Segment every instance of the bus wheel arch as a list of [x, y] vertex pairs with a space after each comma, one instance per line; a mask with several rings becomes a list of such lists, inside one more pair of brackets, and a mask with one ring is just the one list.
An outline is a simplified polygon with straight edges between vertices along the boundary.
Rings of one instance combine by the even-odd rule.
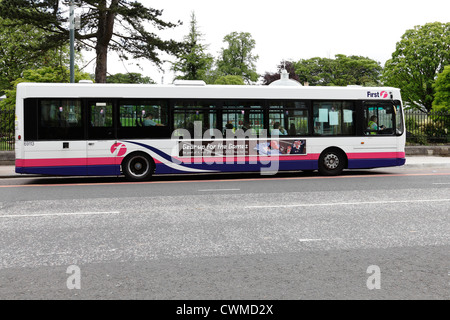
[[329, 147], [322, 152], [319, 157], [319, 161], [318, 166], [319, 172], [323, 175], [329, 176], [333, 176], [341, 174], [343, 170], [348, 167], [348, 158], [345, 152], [341, 148], [337, 147]]
[[131, 153], [124, 158], [121, 164], [122, 168], [122, 172], [129, 181], [145, 181], [150, 179], [155, 170], [155, 163], [153, 158], [149, 154], [140, 151], [136, 151]]

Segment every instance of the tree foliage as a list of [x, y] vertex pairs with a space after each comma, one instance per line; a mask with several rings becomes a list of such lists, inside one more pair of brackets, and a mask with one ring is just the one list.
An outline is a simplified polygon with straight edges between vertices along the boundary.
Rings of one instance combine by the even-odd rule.
[[255, 62], [260, 58], [252, 52], [254, 50], [256, 43], [250, 33], [242, 32], [232, 32], [224, 37], [224, 41], [228, 44], [227, 48], [222, 48], [217, 64], [218, 70], [221, 75], [234, 75], [241, 76], [247, 83], [256, 82], [259, 76], [256, 70]]
[[152, 84], [156, 83], [149, 77], [145, 77], [141, 75], [143, 74], [137, 73], [128, 73], [124, 74], [122, 73], [118, 73], [116, 74], [107, 76], [107, 83], [115, 83], [136, 84]]
[[[162, 11], [146, 7], [137, 1], [127, 0], [75, 0], [76, 4], [84, 9], [80, 17], [80, 29], [76, 31], [77, 48], [92, 49], [96, 50], [96, 63], [95, 80], [99, 83], [106, 83], [107, 65], [107, 56], [109, 49], [118, 52], [119, 56], [124, 59], [131, 57], [136, 59], [145, 58], [160, 66], [162, 62], [160, 56], [161, 52], [176, 54], [183, 45], [172, 40], [163, 40], [148, 28], [161, 30], [178, 26], [180, 22], [175, 24], [161, 20]], [[67, 1], [49, 0], [1, 0], [0, 5], [0, 16], [9, 19], [18, 25], [25, 24], [30, 25], [47, 32], [40, 43], [39, 50], [45, 50], [61, 46], [61, 44], [68, 42], [69, 37], [68, 12]]]
[[191, 15], [190, 30], [189, 34], [184, 38], [185, 42], [185, 46], [183, 51], [178, 58], [178, 59], [172, 66], [172, 70], [177, 73], [181, 73], [181, 75], [176, 76], [176, 79], [189, 80], [206, 80], [208, 71], [212, 68], [214, 60], [211, 54], [206, 53], [207, 46], [202, 43], [202, 34], [199, 30], [195, 14], [193, 11]]
[[[70, 78], [70, 72], [67, 67], [61, 66], [55, 67], [45, 67], [37, 69], [31, 69], [23, 71], [22, 77], [15, 80], [13, 84], [13, 88], [9, 90], [6, 90], [6, 96], [8, 97], [0, 102], [0, 110], [15, 110], [16, 94], [16, 88], [18, 83], [25, 82], [32, 82], [55, 83], [69, 82]], [[79, 71], [76, 67], [75, 72], [75, 81], [77, 82], [81, 80], [92, 80], [89, 74]]]
[[68, 63], [68, 50], [67, 46], [45, 51], [46, 50], [39, 50], [41, 39], [45, 36], [46, 32], [35, 28], [29, 25], [17, 25], [10, 20], [0, 18], [0, 95], [4, 94], [5, 90], [12, 89], [14, 81], [22, 75], [23, 70], [43, 67], [48, 66], [57, 67]]
[[354, 85], [371, 86], [378, 85], [382, 70], [380, 63], [366, 57], [358, 56], [348, 56], [341, 54], [337, 54], [334, 59], [316, 57], [309, 59], [302, 59], [295, 64], [295, 71], [301, 83], [307, 82], [312, 86], [341, 86]]
[[226, 76], [221, 76], [216, 79], [214, 83], [214, 84], [219, 85], [245, 85], [245, 83], [242, 77], [237, 75], [224, 75]]
[[438, 74], [436, 81], [434, 85], [435, 92], [432, 110], [435, 111], [443, 111], [450, 112], [450, 65], [444, 67], [443, 73]]
[[411, 106], [428, 112], [431, 110], [434, 98], [434, 91], [433, 86], [438, 73], [442, 72], [445, 65], [450, 65], [450, 23], [444, 23], [437, 22], [426, 24], [422, 26], [417, 26], [413, 29], [407, 30], [398, 43], [391, 59], [386, 62], [383, 76], [385, 84], [402, 89], [402, 99]]

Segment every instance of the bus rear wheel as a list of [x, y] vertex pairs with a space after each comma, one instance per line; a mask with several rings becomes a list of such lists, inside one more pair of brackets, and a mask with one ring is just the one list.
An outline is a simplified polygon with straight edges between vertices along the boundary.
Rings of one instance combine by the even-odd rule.
[[124, 161], [122, 167], [123, 172], [128, 181], [144, 181], [149, 180], [153, 173], [153, 163], [150, 157], [144, 153], [135, 153], [128, 156]]
[[346, 165], [346, 158], [345, 154], [341, 150], [335, 149], [330, 149], [324, 151], [319, 158], [319, 172], [323, 175], [329, 176], [333, 176], [341, 174]]

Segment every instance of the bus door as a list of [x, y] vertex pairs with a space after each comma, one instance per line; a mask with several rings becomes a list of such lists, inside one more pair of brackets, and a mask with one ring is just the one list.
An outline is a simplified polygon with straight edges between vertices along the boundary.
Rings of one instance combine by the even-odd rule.
[[30, 99], [26, 100], [26, 108], [24, 108], [24, 116], [25, 138], [23, 154], [22, 173], [28, 173], [48, 174], [55, 175], [86, 175], [86, 143], [84, 138], [83, 111], [81, 100], [75, 99], [54, 99]]
[[113, 102], [106, 99], [101, 99], [97, 100], [89, 100], [87, 104], [88, 108], [88, 121], [89, 119], [87, 146], [87, 167], [88, 175], [120, 175], [120, 167], [117, 163], [117, 153], [114, 147], [117, 144], [115, 126], [113, 113], [114, 111], [114, 107]]
[[364, 104], [364, 134], [366, 138], [365, 140], [364, 149], [370, 150], [373, 152], [394, 152], [397, 150], [396, 127], [396, 110], [392, 101], [366, 101]]

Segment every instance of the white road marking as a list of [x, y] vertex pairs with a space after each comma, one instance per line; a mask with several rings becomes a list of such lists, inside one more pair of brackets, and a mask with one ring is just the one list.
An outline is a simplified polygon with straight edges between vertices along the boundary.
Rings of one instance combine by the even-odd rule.
[[280, 205], [272, 205], [250, 206], [245, 206], [245, 208], [279, 208], [300, 207], [304, 207], [327, 206], [339, 206], [356, 205], [379, 204], [409, 203], [430, 202], [446, 202], [450, 201], [450, 199], [425, 199], [421, 200], [404, 200], [382, 201], [378, 201], [356, 202], [351, 202], [329, 203], [314, 203], [302, 204]]
[[209, 192], [224, 191], [240, 191], [240, 189], [202, 189], [197, 191], [202, 192]]
[[66, 216], [87, 215], [98, 215], [113, 214], [117, 214], [121, 212], [117, 211], [108, 211], [106, 212], [83, 212], [63, 213], [43, 213], [15, 215], [0, 215], [0, 218], [13, 218], [32, 217], [39, 217]]
[[300, 242], [312, 242], [319, 241], [323, 241], [326, 239], [299, 239]]

